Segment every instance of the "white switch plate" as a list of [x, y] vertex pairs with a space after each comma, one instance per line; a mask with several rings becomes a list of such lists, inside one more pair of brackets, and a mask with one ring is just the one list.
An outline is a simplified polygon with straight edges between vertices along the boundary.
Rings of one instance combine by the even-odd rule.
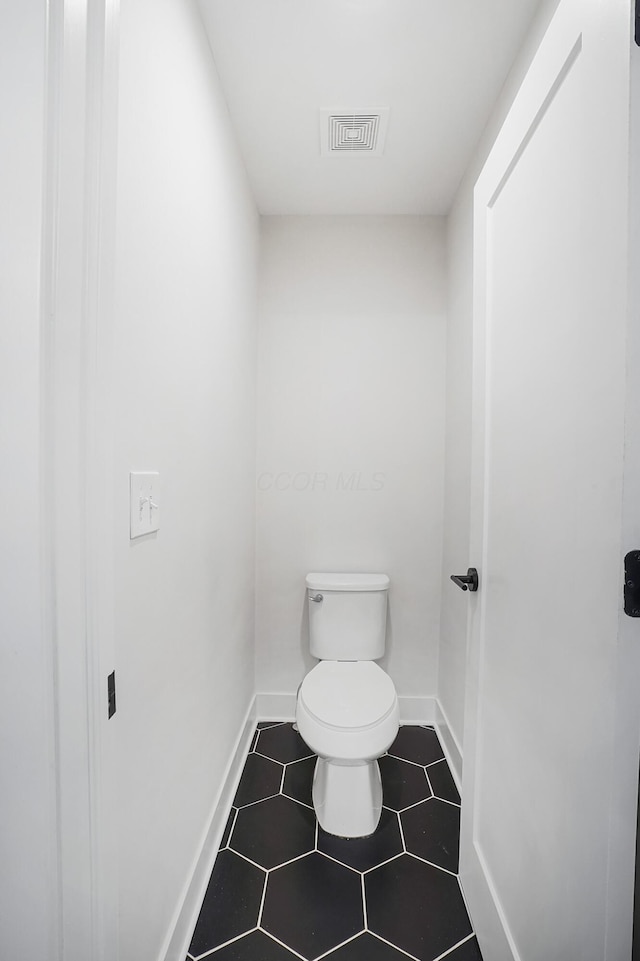
[[159, 530], [160, 510], [160, 491], [159, 472], [130, 472], [130, 540]]

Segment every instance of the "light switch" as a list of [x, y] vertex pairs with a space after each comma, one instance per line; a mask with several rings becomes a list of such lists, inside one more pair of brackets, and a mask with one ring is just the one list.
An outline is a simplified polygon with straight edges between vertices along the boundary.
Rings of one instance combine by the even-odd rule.
[[130, 540], [159, 530], [160, 500], [160, 491], [159, 474], [155, 472], [130, 472]]

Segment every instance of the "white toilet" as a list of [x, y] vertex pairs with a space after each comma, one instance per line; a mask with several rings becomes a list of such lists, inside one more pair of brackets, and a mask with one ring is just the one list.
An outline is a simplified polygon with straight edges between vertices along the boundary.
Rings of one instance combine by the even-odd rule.
[[382, 811], [382, 787], [378, 759], [394, 741], [399, 727], [399, 712], [397, 695], [391, 678], [374, 662], [384, 654], [385, 644], [387, 597], [389, 578], [382, 574], [312, 573], [306, 577], [309, 608], [310, 652], [321, 661], [305, 677], [298, 691], [296, 717], [299, 732], [309, 747], [318, 755], [313, 782], [313, 803], [320, 826], [328, 833], [349, 838], [368, 836], [375, 831]]

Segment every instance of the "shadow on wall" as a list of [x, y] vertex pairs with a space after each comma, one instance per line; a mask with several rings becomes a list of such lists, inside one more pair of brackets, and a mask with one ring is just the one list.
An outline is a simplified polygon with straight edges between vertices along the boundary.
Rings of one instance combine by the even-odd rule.
[[392, 615], [392, 591], [390, 590], [388, 595], [386, 617], [386, 625], [385, 650], [383, 656], [378, 662], [382, 669], [389, 674], [388, 667], [389, 661], [393, 652], [394, 644], [394, 639]]
[[306, 588], [304, 591], [301, 617], [300, 636], [300, 641], [301, 651], [304, 667], [304, 671], [299, 681], [302, 682], [303, 678], [316, 664], [316, 659], [311, 655], [310, 648], [309, 619], [309, 603]]

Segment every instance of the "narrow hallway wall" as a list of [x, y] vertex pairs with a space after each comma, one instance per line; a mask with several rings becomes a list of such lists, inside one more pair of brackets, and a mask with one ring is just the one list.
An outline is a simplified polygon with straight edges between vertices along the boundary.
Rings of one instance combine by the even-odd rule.
[[261, 274], [258, 426], [256, 613], [257, 691], [293, 694], [313, 661], [308, 651], [304, 577], [309, 570], [383, 571], [391, 577], [389, 649], [381, 664], [388, 670], [402, 696], [425, 697], [436, 693], [441, 567], [444, 430], [445, 288], [443, 220], [436, 218], [404, 217], [264, 218]]
[[[189, 0], [132, 0], [121, 7], [120, 108], [115, 358], [116, 454], [116, 637], [119, 847], [120, 877], [120, 960], [158, 959], [191, 870], [228, 761], [253, 694], [253, 593], [255, 422], [255, 310], [258, 219], [235, 143], [210, 51], [195, 5]], [[129, 540], [129, 470], [161, 472], [160, 532], [134, 541]]]

